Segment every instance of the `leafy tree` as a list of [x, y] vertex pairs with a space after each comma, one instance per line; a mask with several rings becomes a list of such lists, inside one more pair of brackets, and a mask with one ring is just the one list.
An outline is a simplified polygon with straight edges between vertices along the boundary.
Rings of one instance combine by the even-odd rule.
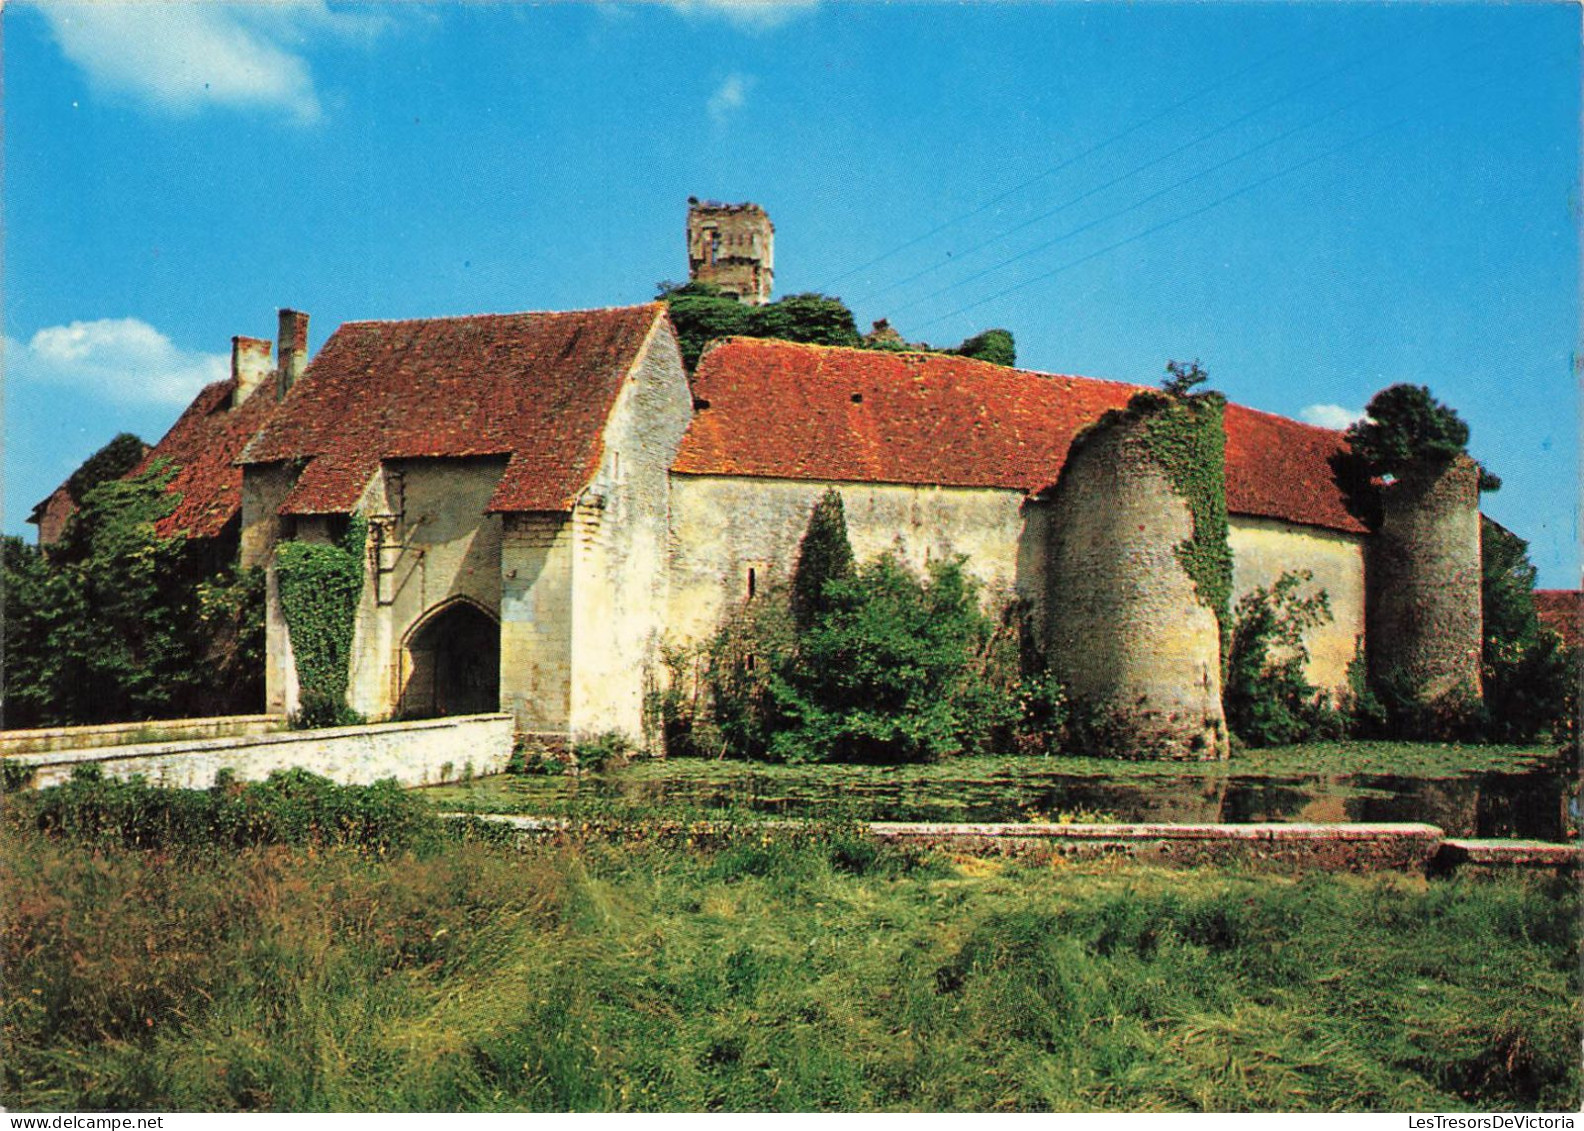
[[959, 355], [1009, 367], [1016, 366], [1016, 349], [1012, 331], [994, 327], [967, 339], [952, 352]]
[[106, 481], [121, 478], [131, 472], [143, 458], [149, 447], [136, 435], [122, 432], [83, 462], [68, 479], [66, 484], [68, 492], [74, 502], [80, 505], [88, 491]]
[[658, 297], [667, 303], [669, 315], [677, 335], [684, 363], [690, 371], [695, 368], [704, 349], [709, 342], [726, 337], [750, 334], [749, 308], [713, 284], [693, 282], [662, 290]]
[[800, 632], [806, 632], [819, 617], [831, 609], [827, 588], [831, 583], [850, 579], [854, 572], [854, 556], [849, 541], [841, 495], [832, 487], [816, 503], [801, 545], [792, 581], [790, 600], [794, 622]]
[[815, 293], [805, 293], [787, 296], [775, 302], [749, 309], [749, 331], [752, 336], [834, 346], [858, 346], [860, 339], [852, 313], [840, 299]]
[[[262, 588], [256, 578], [238, 579], [228, 568], [214, 569], [202, 547], [179, 537], [161, 538], [155, 524], [173, 511], [178, 499], [166, 489], [175, 470], [163, 462], [131, 478], [108, 479], [89, 489], [48, 562], [17, 543], [6, 543], [5, 614], [7, 637], [7, 703], [10, 725], [102, 723], [206, 713], [231, 708], [257, 684], [259, 668], [248, 663], [262, 649]], [[234, 590], [249, 585], [256, 600]]]
[[1556, 735], [1569, 729], [1575, 716], [1579, 655], [1564, 646], [1557, 634], [1539, 623], [1533, 595], [1536, 571], [1527, 556], [1527, 542], [1489, 519], [1481, 519], [1483, 640], [1482, 665], [1489, 738], [1502, 741], [1531, 741], [1545, 733]]
[[1010, 669], [1015, 685], [1016, 647], [980, 609], [977, 587], [958, 562], [933, 564], [926, 579], [916, 578], [889, 553], [824, 587], [828, 606], [799, 637], [796, 656], [773, 671], [768, 686], [776, 725], [768, 751], [777, 760], [892, 762], [928, 761], [963, 752], [983, 752], [1015, 721], [1016, 699], [994, 676]]

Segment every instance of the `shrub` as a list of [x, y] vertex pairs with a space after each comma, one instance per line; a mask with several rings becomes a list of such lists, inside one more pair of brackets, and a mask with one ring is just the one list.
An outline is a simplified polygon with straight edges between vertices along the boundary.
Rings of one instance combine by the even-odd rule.
[[1488, 738], [1499, 741], [1532, 741], [1546, 734], [1561, 741], [1571, 736], [1576, 724], [1579, 656], [1538, 620], [1534, 599], [1535, 569], [1527, 557], [1528, 543], [1491, 520], [1481, 517], [1483, 646], [1482, 665]]
[[1320, 690], [1309, 683], [1303, 671], [1310, 657], [1303, 638], [1309, 629], [1332, 621], [1327, 594], [1319, 588], [1306, 595], [1302, 589], [1314, 580], [1308, 571], [1283, 573], [1271, 587], [1251, 590], [1236, 605], [1224, 697], [1228, 725], [1242, 743], [1255, 747], [1288, 744], [1341, 737], [1342, 719]]
[[439, 827], [427, 804], [389, 779], [368, 786], [343, 786], [303, 770], [276, 771], [265, 781], [240, 785], [224, 770], [209, 790], [171, 789], [152, 786], [141, 778], [119, 780], [104, 778], [96, 765], [80, 766], [66, 784], [43, 789], [25, 799], [40, 831], [84, 843], [106, 843], [141, 849], [278, 844], [346, 845], [381, 851], [428, 845], [437, 838]]

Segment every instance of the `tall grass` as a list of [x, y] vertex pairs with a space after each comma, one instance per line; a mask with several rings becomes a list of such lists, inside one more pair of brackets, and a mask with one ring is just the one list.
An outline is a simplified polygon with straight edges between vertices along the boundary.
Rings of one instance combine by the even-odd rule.
[[1166, 872], [1127, 864], [1040, 866], [898, 854], [840, 829], [639, 841], [590, 836], [519, 850], [461, 841], [397, 848], [308, 843], [221, 850], [181, 845], [143, 849], [46, 833], [12, 815], [0, 871], [6, 1043], [0, 1101], [11, 1108], [615, 1110], [1446, 1109], [1577, 1108], [1580, 1098], [1577, 900], [1571, 884], [1538, 879], [1425, 881], [1396, 875], [1280, 877], [1224, 870]]

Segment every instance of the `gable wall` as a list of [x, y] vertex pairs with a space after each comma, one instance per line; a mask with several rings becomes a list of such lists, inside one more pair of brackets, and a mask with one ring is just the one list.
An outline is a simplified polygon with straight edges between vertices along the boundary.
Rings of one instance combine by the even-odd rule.
[[571, 519], [574, 566], [568, 727], [578, 739], [615, 729], [636, 740], [642, 735], [644, 698], [652, 672], [658, 669], [660, 643], [665, 630], [667, 581], [666, 556], [670, 514], [668, 471], [692, 416], [691, 399], [675, 338], [663, 322], [658, 324], [618, 396], [605, 429], [600, 467]]

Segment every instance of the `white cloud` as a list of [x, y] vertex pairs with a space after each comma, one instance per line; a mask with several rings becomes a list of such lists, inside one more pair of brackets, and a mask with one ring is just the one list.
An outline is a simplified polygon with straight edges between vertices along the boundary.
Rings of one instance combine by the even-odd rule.
[[1363, 410], [1350, 409], [1336, 404], [1315, 404], [1304, 407], [1299, 413], [1300, 419], [1311, 424], [1332, 429], [1342, 430], [1364, 418]]
[[311, 36], [369, 37], [385, 25], [384, 15], [332, 11], [321, 1], [304, 3], [48, 3], [40, 6], [64, 55], [82, 69], [95, 86], [176, 115], [192, 114], [210, 106], [284, 112], [290, 119], [307, 125], [320, 119], [322, 111], [310, 67], [300, 48]]
[[229, 356], [182, 350], [151, 325], [134, 318], [76, 322], [39, 329], [26, 344], [5, 338], [5, 365], [7, 381], [71, 386], [122, 403], [185, 407], [204, 385], [229, 376]]
[[707, 101], [707, 110], [712, 120], [718, 124], [723, 124], [737, 110], [745, 104], [747, 95], [754, 83], [753, 78], [735, 74], [728, 75]]
[[741, 29], [751, 31], [764, 31], [778, 27], [816, 7], [819, 0], [662, 0], [666, 5], [687, 16], [701, 16], [722, 18]]

